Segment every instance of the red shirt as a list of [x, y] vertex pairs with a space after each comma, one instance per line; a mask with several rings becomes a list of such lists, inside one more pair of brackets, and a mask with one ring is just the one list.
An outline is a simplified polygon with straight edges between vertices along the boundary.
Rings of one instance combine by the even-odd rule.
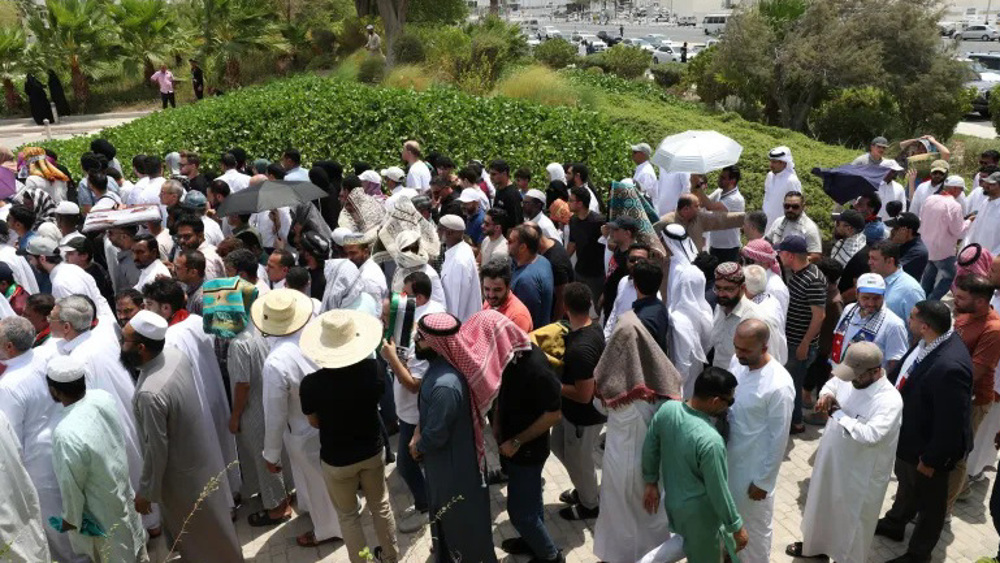
[[985, 368], [986, 375], [973, 382], [973, 405], [987, 405], [994, 402], [994, 385], [995, 371], [1000, 359], [1000, 314], [991, 308], [987, 314], [975, 316], [968, 314], [958, 314], [954, 324], [956, 330], [969, 350], [974, 367]]
[[[530, 333], [533, 329], [532, 319], [530, 313], [526, 307], [512, 292], [508, 291], [508, 299], [499, 307], [495, 309], [508, 318], [516, 325], [527, 333]], [[487, 310], [492, 308], [488, 302], [484, 301], [483, 310]]]

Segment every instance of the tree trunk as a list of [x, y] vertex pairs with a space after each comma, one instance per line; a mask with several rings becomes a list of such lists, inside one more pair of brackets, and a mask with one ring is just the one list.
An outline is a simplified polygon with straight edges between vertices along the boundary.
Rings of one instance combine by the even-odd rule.
[[499, 10], [500, 4], [499, 0], [490, 0], [489, 14], [494, 15], [499, 15]]
[[23, 101], [13, 82], [10, 78], [3, 78], [3, 85], [6, 107], [9, 114], [15, 115], [21, 111]]
[[71, 61], [71, 82], [78, 111], [82, 113], [87, 107], [89, 100], [89, 84], [86, 76], [83, 72], [77, 56], [72, 56]]
[[396, 41], [401, 34], [405, 25], [406, 15], [409, 0], [377, 0], [377, 4], [379, 12], [383, 20], [386, 36], [386, 66], [387, 70], [394, 66], [395, 58], [395, 51], [394, 46]]
[[357, 15], [362, 18], [372, 16], [377, 16], [379, 12], [379, 9], [375, 0], [354, 0]]
[[239, 60], [235, 57], [231, 57], [225, 61], [225, 79], [227, 84], [230, 89], [234, 89], [238, 87], [241, 79], [241, 68]]
[[147, 86], [153, 89], [157, 88], [156, 84], [149, 80], [151, 76], [155, 73], [155, 69], [153, 64], [151, 60], [144, 57], [143, 66], [144, 71], [143, 80]]

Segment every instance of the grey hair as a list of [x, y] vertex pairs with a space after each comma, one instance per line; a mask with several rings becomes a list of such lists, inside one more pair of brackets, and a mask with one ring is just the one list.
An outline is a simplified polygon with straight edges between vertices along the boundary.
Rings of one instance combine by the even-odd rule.
[[744, 266], [743, 271], [745, 279], [745, 287], [747, 292], [750, 297], [754, 297], [764, 292], [766, 288], [767, 280], [767, 271], [760, 265], [753, 264]]
[[58, 320], [69, 323], [74, 330], [81, 333], [90, 329], [94, 318], [94, 308], [88, 299], [78, 295], [72, 295], [56, 301], [56, 305], [59, 309]]
[[162, 188], [172, 194], [180, 197], [184, 195], [184, 189], [182, 185], [176, 180], [167, 180], [163, 183]]
[[31, 349], [34, 343], [36, 333], [32, 324], [25, 318], [19, 316], [15, 316], [0, 320], [0, 346], [10, 342], [20, 352], [25, 352]]

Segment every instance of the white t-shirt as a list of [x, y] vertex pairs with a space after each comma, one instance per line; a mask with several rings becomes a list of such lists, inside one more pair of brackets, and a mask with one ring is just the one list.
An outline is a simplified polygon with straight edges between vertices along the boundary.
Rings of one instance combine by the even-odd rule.
[[[738, 226], [737, 228], [706, 232], [706, 236], [710, 248], [726, 249], [741, 248], [741, 230]], [[723, 196], [722, 189], [717, 189], [709, 197], [712, 202], [721, 202], [729, 212], [745, 212], [745, 200], [737, 187]]]
[[421, 193], [426, 192], [430, 187], [431, 174], [429, 166], [421, 160], [419, 160], [412, 163], [409, 167], [406, 178], [406, 187], [415, 189]]
[[480, 244], [480, 250], [481, 264], [485, 264], [495, 257], [508, 256], [508, 242], [504, 236], [500, 236], [495, 241], [486, 236]]

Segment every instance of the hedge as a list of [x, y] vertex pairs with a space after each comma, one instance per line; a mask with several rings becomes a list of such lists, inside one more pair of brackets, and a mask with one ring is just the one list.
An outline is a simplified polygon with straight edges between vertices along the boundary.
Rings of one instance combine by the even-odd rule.
[[[809, 201], [811, 217], [829, 233], [831, 201], [822, 193], [820, 181], [808, 171], [814, 166], [828, 167], [849, 162], [858, 151], [827, 145], [787, 130], [746, 121], [731, 113], [713, 113], [694, 103], [678, 100], [650, 82], [629, 81], [582, 71], [563, 71], [570, 82], [603, 92], [598, 110], [545, 106], [501, 96], [478, 97], [465, 94], [452, 87], [435, 85], [424, 91], [366, 85], [307, 75], [244, 89], [174, 110], [164, 111], [103, 132], [125, 159], [140, 153], [161, 154], [180, 149], [196, 150], [210, 166], [227, 147], [241, 146], [251, 155], [277, 159], [285, 147], [299, 148], [307, 162], [330, 158], [346, 163], [362, 160], [379, 167], [398, 163], [401, 144], [412, 137], [420, 141], [425, 151], [439, 151], [456, 160], [504, 158], [513, 168], [528, 166], [535, 174], [534, 187], [544, 187], [544, 166], [550, 162], [582, 161], [589, 165], [594, 186], [603, 189], [612, 181], [633, 175], [627, 145], [643, 141], [655, 146], [664, 136], [690, 129], [713, 129], [732, 137], [744, 147], [741, 184], [749, 209], [760, 209], [768, 150], [779, 145], [790, 145]], [[71, 168], [88, 148], [90, 137], [47, 142]]]

